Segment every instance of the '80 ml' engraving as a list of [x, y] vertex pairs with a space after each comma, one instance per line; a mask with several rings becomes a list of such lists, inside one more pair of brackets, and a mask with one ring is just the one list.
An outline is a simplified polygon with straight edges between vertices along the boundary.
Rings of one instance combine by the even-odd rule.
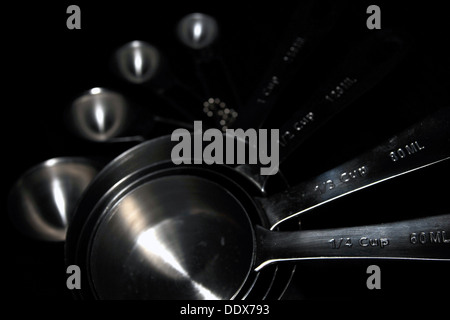
[[425, 147], [420, 145], [417, 141], [413, 141], [415, 142], [408, 144], [403, 148], [399, 148], [395, 151], [389, 152], [389, 156], [393, 162], [395, 162], [406, 157], [407, 156], [412, 155], [424, 149]]

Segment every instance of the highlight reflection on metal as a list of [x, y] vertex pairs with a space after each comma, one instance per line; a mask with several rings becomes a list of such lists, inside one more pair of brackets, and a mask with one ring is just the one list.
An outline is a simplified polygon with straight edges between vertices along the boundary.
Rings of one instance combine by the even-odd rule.
[[[305, 181], [285, 191], [267, 198], [259, 199], [265, 209], [273, 230], [281, 223], [331, 201], [372, 186], [427, 167], [450, 161], [450, 107], [441, 109], [420, 122], [382, 144], [356, 158], [351, 160], [316, 177], [310, 181]], [[402, 155], [395, 159], [397, 151]]]
[[121, 94], [102, 88], [95, 87], [86, 92], [75, 100], [70, 107], [69, 112], [69, 118], [70, 124], [75, 132], [80, 136], [91, 141], [106, 141], [116, 137], [122, 133], [127, 127], [131, 117], [129, 105], [126, 100]]
[[60, 214], [61, 220], [63, 225], [67, 225], [67, 219], [66, 214], [67, 216], [67, 206], [66, 202], [64, 198], [63, 189], [63, 187], [60, 180], [56, 179], [51, 182], [51, 187], [54, 198], [54, 201], [57, 208], [57, 210]]
[[[255, 271], [258, 271], [270, 264], [285, 261], [318, 260], [331, 259], [378, 259], [397, 260], [450, 261], [450, 237], [448, 240], [445, 230], [449, 230], [450, 224], [450, 214], [374, 225], [320, 230], [307, 230], [292, 232], [279, 232], [269, 231], [260, 227], [256, 228], [258, 252], [255, 256]], [[419, 231], [424, 236], [420, 245], [411, 240], [412, 235]]]
[[[90, 261], [92, 281], [99, 297], [105, 299], [229, 299], [235, 297], [246, 282], [249, 273], [260, 270], [273, 263], [286, 261], [337, 259], [378, 259], [450, 261], [450, 252], [448, 248], [450, 241], [445, 232], [450, 226], [450, 214], [368, 226], [321, 230], [309, 230], [288, 232], [270, 231], [259, 226], [253, 227], [242, 204], [223, 187], [205, 179], [186, 175], [160, 177], [146, 182], [127, 194], [103, 219], [93, 240]], [[424, 235], [429, 233], [428, 245], [411, 242], [411, 234], [422, 230]]]
[[98, 170], [94, 164], [83, 158], [58, 158], [49, 160], [30, 169], [16, 182], [8, 198], [8, 207], [11, 218], [17, 227], [28, 236], [41, 240], [54, 241], [64, 241], [68, 225], [76, 203], [87, 186], [96, 175]]
[[160, 55], [158, 50], [153, 46], [143, 41], [135, 40], [124, 45], [117, 50], [115, 56], [116, 64], [119, 74], [126, 80], [132, 83], [139, 84], [149, 81], [154, 77], [158, 70], [160, 63]]
[[[274, 231], [258, 226], [256, 221], [251, 221], [250, 213], [264, 213], [270, 222], [283, 220], [289, 208], [295, 213], [304, 204], [297, 187], [289, 188], [288, 195], [278, 194], [268, 202], [248, 204], [251, 199], [217, 177], [206, 169], [193, 172], [189, 168], [159, 170], [161, 164], [170, 161], [173, 142], [167, 136], [140, 144], [112, 161], [91, 186], [95, 193], [87, 193], [80, 205], [77, 217], [80, 222], [89, 217], [90, 222], [68, 231], [78, 241], [68, 241], [68, 263], [83, 264], [89, 272], [88, 289], [96, 299], [205, 299], [205, 297], [223, 299], [238, 298], [260, 285], [256, 272], [263, 275], [268, 265], [285, 261], [337, 259], [369, 259], [426, 260], [450, 261], [449, 214], [368, 226], [322, 230]], [[446, 108], [424, 120], [375, 149], [377, 155], [387, 157], [387, 164], [372, 172], [373, 164], [365, 161], [358, 166], [360, 158], [355, 159], [345, 171], [335, 170], [343, 184], [369, 177], [371, 173], [386, 174], [409, 172], [413, 169], [435, 164], [436, 160], [448, 158], [450, 109]], [[394, 161], [391, 153], [407, 147], [412, 153]], [[335, 183], [333, 187], [324, 190], [325, 194], [347, 185]], [[412, 239], [414, 234], [420, 238], [416, 244]], [[262, 284], [263, 290], [270, 290], [270, 285]], [[410, 142], [417, 148], [414, 154]], [[413, 140], [420, 137], [417, 144]]]
[[212, 17], [208, 15], [200, 13], [193, 13], [182, 18], [178, 25], [177, 30], [178, 36], [181, 41], [187, 46], [193, 49], [201, 49], [205, 48], [209, 46], [214, 42], [217, 37], [218, 33], [218, 26], [216, 20]]
[[[231, 299], [240, 288], [250, 271], [252, 255], [253, 238], [248, 218], [244, 209], [234, 197], [217, 184], [202, 178], [181, 175], [164, 177], [147, 182], [126, 194], [107, 214], [100, 224], [93, 240], [89, 261], [94, 290], [101, 299]], [[227, 215], [228, 210], [239, 213], [234, 216]]]
[[157, 227], [153, 227], [139, 235], [137, 242], [144, 250], [145, 253], [151, 261], [161, 260], [156, 264], [164, 266], [168, 265], [170, 269], [161, 269], [162, 272], [170, 278], [175, 280], [178, 278], [182, 278], [190, 280], [192, 284], [197, 291], [204, 299], [211, 300], [221, 299], [205, 287], [192, 279], [190, 279], [188, 272], [181, 266], [169, 248], [167, 248], [163, 242], [159, 241], [160, 236], [157, 232]]

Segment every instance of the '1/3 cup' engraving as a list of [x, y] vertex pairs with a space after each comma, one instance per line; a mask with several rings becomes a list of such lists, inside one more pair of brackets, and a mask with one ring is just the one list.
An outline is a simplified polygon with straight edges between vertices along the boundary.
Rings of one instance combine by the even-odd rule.
[[[339, 181], [345, 184], [355, 179], [361, 178], [366, 176], [368, 172], [368, 167], [364, 166], [359, 167], [359, 168], [343, 172], [339, 175]], [[339, 186], [339, 183], [338, 183], [331, 179], [322, 182], [318, 184], [314, 187], [314, 191], [323, 194], [330, 190], [334, 189]]]
[[390, 242], [388, 238], [374, 238], [363, 236], [364, 237], [360, 237], [357, 241], [352, 241], [352, 239], [348, 237], [345, 238], [331, 239], [327, 242], [330, 243], [332, 249], [338, 249], [342, 247], [346, 247], [349, 248], [353, 247], [353, 242], [357, 242], [358, 243], [360, 247], [378, 247], [383, 248], [390, 244]]
[[441, 230], [439, 231], [433, 231], [425, 232], [411, 233], [410, 236], [410, 242], [413, 244], [428, 244], [426, 243], [435, 244], [450, 244], [450, 239], [447, 239], [447, 236], [445, 231]]
[[336, 186], [333, 180], [329, 179], [329, 180], [323, 182], [315, 186], [314, 189], [315, 192], [320, 192], [318, 193], [323, 194], [327, 192], [327, 190], [331, 190], [335, 188]]
[[412, 155], [424, 149], [425, 147], [420, 145], [417, 141], [413, 141], [415, 142], [408, 144], [403, 148], [398, 148], [397, 150], [389, 152], [389, 156], [392, 161], [395, 162], [406, 157], [410, 155]]

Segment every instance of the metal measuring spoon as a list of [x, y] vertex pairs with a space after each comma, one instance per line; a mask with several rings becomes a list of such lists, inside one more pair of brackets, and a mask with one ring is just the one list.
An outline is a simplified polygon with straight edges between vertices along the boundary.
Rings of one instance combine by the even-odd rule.
[[145, 42], [136, 40], [128, 43], [118, 49], [115, 55], [116, 66], [121, 76], [129, 82], [137, 84], [145, 83], [155, 77], [161, 65], [161, 58], [159, 50], [155, 47]]
[[147, 42], [139, 40], [134, 40], [123, 45], [116, 50], [112, 58], [113, 68], [120, 77], [129, 83], [142, 86], [150, 90], [161, 97], [177, 112], [187, 120], [192, 121], [199, 118], [195, 111], [195, 106], [198, 106], [197, 110], [201, 111], [202, 101], [187, 85], [180, 82], [174, 75], [161, 51]]
[[192, 13], [182, 17], [176, 28], [178, 37], [181, 42], [190, 49], [192, 55], [197, 76], [202, 86], [204, 97], [203, 108], [203, 112], [211, 119], [215, 126], [220, 128], [224, 131], [228, 128], [232, 126], [238, 115], [240, 108], [240, 101], [230, 75], [220, 52], [219, 51], [219, 26], [215, 18], [209, 15], [202, 13]]
[[183, 44], [195, 50], [204, 49], [212, 45], [216, 41], [218, 34], [219, 29], [217, 21], [212, 17], [206, 14], [200, 13], [192, 13], [183, 17], [179, 22], [177, 26], [177, 33], [178, 37]]
[[[153, 115], [146, 110], [138, 115], [139, 110], [136, 105], [132, 105], [122, 94], [105, 88], [96, 87], [89, 90], [74, 100], [68, 108], [66, 114], [66, 118], [72, 131], [79, 136], [85, 139], [96, 142], [141, 142], [145, 140], [150, 132], [154, 123], [162, 123], [168, 125], [191, 129], [192, 125], [184, 122]], [[125, 135], [133, 130], [134, 135]]]
[[239, 128], [260, 127], [263, 125], [270, 113], [275, 107], [283, 90], [294, 80], [308, 60], [317, 50], [319, 46], [338, 23], [338, 19], [346, 9], [347, 5], [347, 1], [337, 3], [334, 1], [326, 1], [325, 3], [314, 1], [302, 1], [297, 6], [292, 14], [287, 28], [283, 33], [272, 60], [268, 62], [268, 66], [260, 82], [246, 103], [234, 126]]
[[[79, 136], [85, 139], [98, 142], [115, 141], [123, 133], [128, 129], [133, 115], [129, 105], [124, 96], [114, 91], [98, 87], [94, 87], [74, 100], [69, 107], [67, 111], [67, 118], [71, 129]], [[143, 137], [131, 137], [131, 140], [143, 141]]]
[[64, 157], [51, 159], [35, 166], [24, 173], [13, 186], [8, 199], [8, 208], [10, 217], [17, 228], [26, 235], [36, 239], [48, 241], [64, 241], [69, 223], [75, 206], [86, 188], [101, 168], [98, 164], [88, 159], [73, 157]]

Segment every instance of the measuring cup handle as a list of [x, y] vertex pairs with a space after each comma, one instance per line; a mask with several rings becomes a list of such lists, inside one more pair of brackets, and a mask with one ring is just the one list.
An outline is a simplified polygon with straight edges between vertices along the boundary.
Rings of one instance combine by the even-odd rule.
[[450, 107], [441, 109], [432, 115], [396, 136], [385, 143], [358, 157], [320, 175], [310, 181], [304, 182], [285, 191], [266, 198], [258, 199], [264, 208], [273, 229], [282, 222], [324, 204], [346, 195], [413, 171], [444, 161], [450, 160]]
[[304, 260], [341, 259], [388, 259], [411, 260], [437, 260], [450, 261], [450, 214], [383, 224], [366, 226], [334, 229], [285, 232], [270, 231], [261, 227], [256, 227], [257, 251], [255, 265], [257, 271], [274, 262]]

